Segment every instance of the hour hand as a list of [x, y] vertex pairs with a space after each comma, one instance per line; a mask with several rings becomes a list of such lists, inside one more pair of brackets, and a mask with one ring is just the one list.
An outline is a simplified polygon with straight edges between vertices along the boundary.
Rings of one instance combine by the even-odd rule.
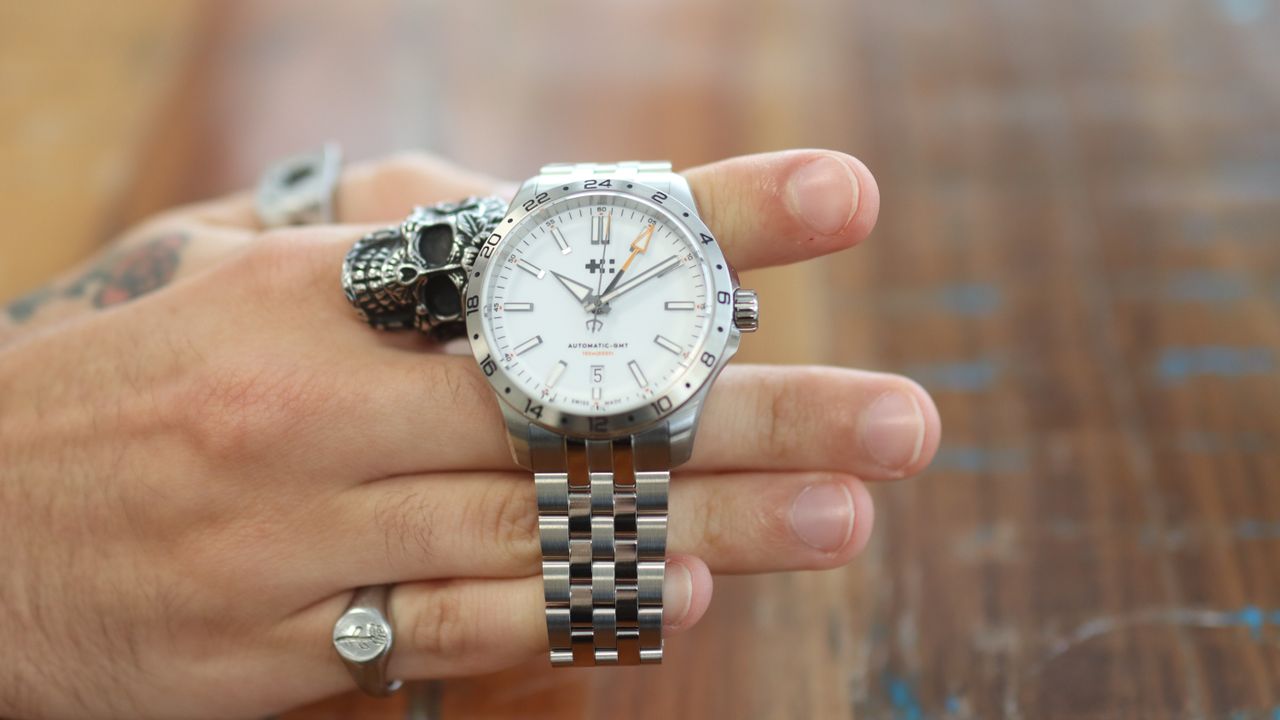
[[596, 307], [606, 305], [619, 296], [650, 280], [665, 274], [677, 266], [680, 262], [678, 257], [673, 255], [658, 263], [644, 272], [626, 282], [620, 284], [610, 291], [603, 293], [596, 303]]
[[567, 277], [554, 271], [550, 271], [553, 276], [581, 303], [591, 294], [592, 288]]

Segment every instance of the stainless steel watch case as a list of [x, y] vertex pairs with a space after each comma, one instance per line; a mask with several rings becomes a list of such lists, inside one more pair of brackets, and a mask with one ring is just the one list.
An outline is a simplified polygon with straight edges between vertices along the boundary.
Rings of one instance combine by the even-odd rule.
[[[568, 437], [601, 439], [652, 432], [669, 436], [671, 443], [671, 468], [684, 462], [691, 451], [693, 435], [706, 393], [715, 378], [736, 352], [742, 336], [734, 321], [737, 279], [709, 228], [702, 222], [688, 194], [675, 188], [663, 190], [629, 178], [595, 177], [569, 180], [547, 188], [545, 177], [527, 181], [513, 199], [507, 215], [482, 246], [468, 282], [465, 300], [466, 326], [474, 356], [497, 395], [510, 432], [513, 454], [520, 466], [531, 467], [529, 440], [539, 427]], [[609, 415], [580, 415], [550, 406], [545, 399], [529, 396], [507, 374], [500, 361], [493, 357], [483, 327], [489, 314], [487, 274], [504, 240], [515, 232], [529, 216], [552, 203], [575, 196], [600, 194], [628, 197], [650, 206], [674, 227], [684, 227], [701, 250], [711, 282], [707, 299], [713, 304], [707, 338], [696, 357], [688, 358], [685, 371], [669, 386], [667, 393], [640, 407]], [[602, 180], [613, 181], [602, 188]]]

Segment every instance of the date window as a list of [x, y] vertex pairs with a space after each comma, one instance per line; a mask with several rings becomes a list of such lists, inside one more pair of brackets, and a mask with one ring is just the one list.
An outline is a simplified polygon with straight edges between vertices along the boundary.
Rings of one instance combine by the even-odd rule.
[[591, 382], [595, 384], [603, 383], [605, 365], [591, 365], [590, 368]]

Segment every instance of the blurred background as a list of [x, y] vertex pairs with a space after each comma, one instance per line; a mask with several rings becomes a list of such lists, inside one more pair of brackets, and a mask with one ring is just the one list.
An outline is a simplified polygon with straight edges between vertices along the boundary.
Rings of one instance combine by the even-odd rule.
[[1280, 718], [1280, 5], [1274, 0], [984, 0], [883, 2], [836, 0], [359, 2], [118, 0], [110, 3], [4, 2], [0, 17], [0, 298], [37, 286], [144, 216], [172, 205], [250, 186], [267, 161], [337, 139], [353, 161], [412, 147], [518, 180], [551, 160], [670, 159], [681, 167], [738, 154], [800, 146], [825, 146], [859, 155], [877, 175], [883, 197], [880, 225], [866, 245], [826, 262], [750, 275], [767, 308], [762, 331], [744, 344], [745, 361], [824, 363], [906, 372], [936, 395], [945, 425], [943, 449], [924, 478], [874, 488], [878, 524], [868, 553], [845, 571], [719, 580], [709, 615], [695, 631], [670, 643], [663, 667], [550, 674], [541, 661], [495, 676], [449, 682], [383, 703], [344, 696], [285, 717], [862, 718]]

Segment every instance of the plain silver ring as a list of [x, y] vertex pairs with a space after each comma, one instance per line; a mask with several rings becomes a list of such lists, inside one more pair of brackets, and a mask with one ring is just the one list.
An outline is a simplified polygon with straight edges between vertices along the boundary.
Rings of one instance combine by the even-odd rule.
[[329, 142], [317, 150], [286, 158], [271, 165], [261, 175], [255, 195], [255, 209], [259, 221], [265, 228], [332, 223], [336, 220], [335, 200], [342, 163], [342, 154], [339, 144]]

